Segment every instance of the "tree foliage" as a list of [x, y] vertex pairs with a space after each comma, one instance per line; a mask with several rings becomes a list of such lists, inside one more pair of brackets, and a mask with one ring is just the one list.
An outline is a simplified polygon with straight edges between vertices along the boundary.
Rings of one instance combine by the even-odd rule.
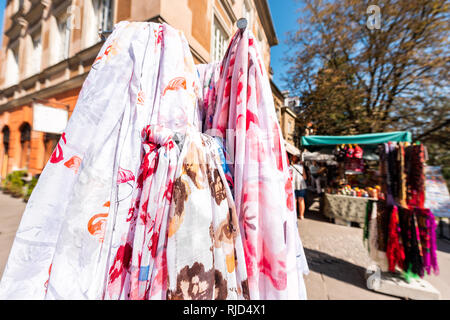
[[377, 1], [381, 14], [380, 29], [369, 29], [366, 21], [372, 17], [366, 11], [373, 1], [349, 0], [333, 1], [305, 0], [296, 31], [291, 33], [288, 41], [291, 51], [285, 60], [291, 65], [285, 80], [292, 91], [300, 96], [303, 111], [300, 116], [305, 123], [312, 121], [318, 134], [354, 134], [407, 129], [413, 131], [413, 137], [432, 143], [449, 145], [441, 140], [448, 133], [448, 91], [448, 72], [450, 64], [448, 36], [450, 25], [447, 0], [393, 0]]

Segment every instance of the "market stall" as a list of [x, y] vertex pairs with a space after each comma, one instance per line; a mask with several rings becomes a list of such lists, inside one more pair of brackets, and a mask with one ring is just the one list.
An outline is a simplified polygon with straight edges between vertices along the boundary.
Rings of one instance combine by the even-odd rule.
[[[436, 225], [434, 210], [441, 216], [446, 214], [445, 204], [442, 200], [442, 194], [446, 200], [448, 195], [437, 188], [431, 189], [430, 198], [426, 192], [426, 185], [436, 185], [437, 180], [435, 172], [426, 167], [427, 154], [426, 147], [418, 142], [411, 144], [411, 134], [407, 132], [394, 132], [340, 137], [309, 136], [302, 139], [303, 147], [312, 146], [310, 151], [331, 152], [323, 147], [332, 145], [332, 152], [338, 165], [332, 175], [328, 175], [328, 183], [322, 196], [322, 212], [327, 216], [339, 220], [363, 224], [363, 241], [376, 269], [369, 268], [366, 273], [368, 288], [380, 292], [411, 299], [439, 299], [440, 293], [422, 278], [427, 274], [440, 274], [437, 260]], [[363, 157], [367, 153], [371, 153], [370, 157]]]
[[378, 133], [363, 134], [359, 135], [339, 136], [302, 136], [302, 146], [321, 145], [329, 145], [352, 144], [360, 144], [362, 145], [377, 144], [389, 142], [411, 142], [411, 133], [404, 131], [398, 131], [394, 132]]
[[302, 157], [307, 165], [316, 161], [325, 171], [321, 181], [325, 191], [322, 195], [321, 202], [321, 212], [329, 218], [337, 221], [349, 223], [353, 222], [362, 225], [365, 219], [367, 205], [369, 201], [376, 201], [380, 195], [382, 178], [379, 172], [379, 158], [377, 149], [379, 144], [390, 142], [411, 142], [411, 132], [390, 132], [345, 136], [302, 136], [302, 146], [311, 150], [304, 150]]
[[350, 196], [344, 195], [324, 193], [323, 198], [322, 213], [327, 217], [331, 219], [338, 219], [342, 225], [342, 221], [347, 222], [353, 222], [357, 223], [361, 226], [363, 226], [365, 219], [366, 209], [369, 201], [376, 201], [376, 198]]

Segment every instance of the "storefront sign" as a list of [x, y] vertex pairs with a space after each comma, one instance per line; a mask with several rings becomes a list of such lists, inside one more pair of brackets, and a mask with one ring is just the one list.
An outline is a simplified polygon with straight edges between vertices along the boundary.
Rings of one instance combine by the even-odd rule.
[[448, 189], [445, 181], [443, 177], [439, 166], [427, 166], [425, 171], [426, 177], [426, 182], [425, 207], [430, 209], [435, 217], [450, 217], [450, 197]]
[[65, 130], [68, 120], [68, 110], [62, 109], [47, 106], [37, 103], [33, 104], [33, 130], [43, 132], [61, 134]]

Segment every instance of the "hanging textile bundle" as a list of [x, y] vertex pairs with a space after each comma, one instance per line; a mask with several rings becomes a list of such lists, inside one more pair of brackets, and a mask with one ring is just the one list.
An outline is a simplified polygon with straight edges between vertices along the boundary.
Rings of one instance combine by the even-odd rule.
[[425, 209], [415, 208], [414, 211], [417, 217], [419, 232], [421, 243], [423, 262], [424, 268], [425, 270], [421, 272], [422, 276], [426, 270], [429, 275], [433, 269], [435, 275], [439, 275], [439, 266], [438, 268], [436, 249], [437, 251], [436, 236], [436, 224], [434, 216], [430, 209]]
[[401, 269], [404, 269], [404, 265], [405, 255], [401, 238], [401, 231], [399, 218], [398, 214], [398, 210], [395, 205], [392, 209], [389, 225], [389, 233], [386, 253], [388, 258], [389, 264], [389, 272], [395, 272], [395, 268], [397, 264]]
[[223, 171], [221, 165], [220, 147], [212, 137], [191, 130], [186, 136], [175, 176], [173, 192], [173, 204], [170, 211], [167, 242], [168, 288], [168, 299], [248, 299], [248, 288], [243, 247], [234, 202]]
[[[196, 70], [188, 44], [182, 33], [165, 24], [120, 22], [104, 44], [83, 86], [73, 114], [28, 203], [18, 230], [0, 286], [0, 298], [9, 299], [291, 299], [307, 298], [302, 276], [309, 271], [296, 225], [292, 184], [288, 169], [286, 152], [275, 114], [269, 83], [251, 34], [238, 32], [233, 38], [224, 61]], [[229, 128], [237, 134], [234, 140], [220, 134]], [[228, 165], [229, 155], [236, 155], [236, 161]], [[215, 135], [206, 129], [218, 129]]]
[[109, 278], [106, 295], [108, 299], [127, 298], [134, 299], [248, 299], [245, 262], [234, 205], [220, 162], [220, 147], [212, 137], [202, 134], [195, 129], [189, 127], [184, 136], [179, 136], [167, 129], [156, 126], [148, 126], [143, 132], [145, 154], [140, 168], [132, 206], [124, 223], [128, 223], [128, 232], [118, 250], [109, 271]]
[[107, 286], [105, 298], [110, 299], [126, 298], [135, 299], [146, 299], [150, 297], [157, 297], [164, 300], [165, 294], [166, 266], [165, 237], [167, 226], [168, 213], [171, 201], [172, 188], [179, 152], [178, 146], [174, 143], [172, 130], [152, 124], [143, 129], [142, 136], [143, 155], [137, 177], [136, 184], [132, 197], [132, 202], [125, 220], [117, 221], [116, 225], [125, 225], [126, 231], [122, 237], [122, 241], [115, 255], [113, 262], [109, 268]]
[[[151, 143], [142, 143], [141, 133], [146, 126], [154, 124], [183, 133], [188, 126], [200, 128], [197, 109], [199, 81], [188, 43], [180, 32], [165, 24], [120, 22], [104, 44], [83, 86], [76, 106], [57, 148], [58, 156], [52, 158], [46, 166], [28, 203], [18, 230], [0, 286], [0, 297], [11, 299], [76, 299], [131, 298], [124, 294], [130, 290], [120, 290], [120, 294], [113, 294], [110, 285], [106, 291], [107, 284], [124, 270], [132, 271], [136, 265], [136, 253], [129, 242], [122, 246], [130, 231], [129, 217], [130, 209], [136, 207], [137, 187], [140, 178], [139, 169], [143, 159], [151, 160], [152, 164], [165, 162], [167, 167], [161, 166], [161, 171], [176, 164], [175, 151], [169, 149], [166, 143], [154, 150]], [[150, 199], [152, 204], [151, 211], [146, 213], [150, 223], [162, 223], [154, 217], [155, 211], [168, 210], [162, 203], [160, 208], [154, 208], [154, 199]], [[76, 170], [63, 164], [75, 156], [82, 161]], [[136, 241], [142, 241], [141, 246], [157, 239], [146, 234], [145, 240], [137, 237]], [[150, 224], [137, 225], [137, 230], [148, 230]], [[169, 183], [171, 170], [168, 175], [157, 173]], [[117, 255], [124, 258], [120, 261], [116, 260]], [[154, 182], [163, 185], [165, 180]], [[158, 266], [160, 260], [152, 262]], [[124, 286], [132, 286], [128, 281]]]
[[407, 174], [407, 182], [409, 186], [408, 195], [408, 204], [422, 208], [425, 203], [425, 167], [426, 151], [423, 145], [422, 144], [418, 145], [412, 145], [405, 149], [405, 154], [407, 165], [405, 169]]
[[[388, 143], [380, 146], [380, 170], [382, 178], [382, 197], [378, 204], [377, 221], [370, 219], [367, 213], [364, 238], [374, 239], [377, 248], [386, 254], [378, 261], [371, 251], [376, 246], [369, 247], [369, 252], [372, 258], [386, 271], [394, 272], [401, 271], [405, 279], [409, 282], [410, 278], [424, 277], [425, 273], [430, 274], [439, 274], [439, 269], [437, 261], [436, 232], [436, 224], [434, 216], [430, 210], [422, 207], [425, 201], [425, 176], [424, 172], [426, 155], [426, 149], [421, 145], [406, 146], [402, 143]], [[384, 263], [386, 257], [388, 263]]]
[[200, 80], [203, 85], [202, 88], [202, 97], [200, 100], [200, 104], [202, 112], [203, 128], [204, 132], [205, 131], [212, 128], [212, 123], [214, 115], [216, 100], [216, 87], [219, 80], [220, 70], [220, 62], [215, 62], [210, 64], [203, 64], [197, 65], [197, 68], [199, 75]]
[[267, 74], [253, 34], [247, 30], [236, 32], [218, 69], [215, 64], [208, 68], [211, 75], [207, 93], [214, 92], [215, 99], [211, 100], [204, 96], [205, 106], [205, 131], [223, 140], [231, 170], [234, 186], [234, 195], [244, 248], [249, 286], [250, 299], [293, 299], [306, 298], [306, 291], [304, 287], [303, 274], [309, 273], [303, 249], [296, 225], [296, 217], [292, 183], [285, 146], [277, 119], [273, 99]]

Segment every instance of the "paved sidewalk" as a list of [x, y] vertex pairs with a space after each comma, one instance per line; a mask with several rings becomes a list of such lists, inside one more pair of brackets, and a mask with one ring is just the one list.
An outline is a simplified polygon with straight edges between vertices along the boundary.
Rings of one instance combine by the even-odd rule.
[[[358, 299], [377, 300], [396, 299], [398, 298], [373, 292], [367, 289], [364, 277], [365, 270], [371, 263], [366, 250], [362, 242], [362, 229], [355, 227], [349, 227], [336, 225], [329, 222], [312, 207], [311, 212], [307, 213], [304, 220], [299, 220], [299, 230], [307, 258], [311, 274], [304, 276], [309, 300], [335, 300]], [[2, 274], [22, 215], [26, 205], [22, 200], [13, 198], [0, 192], [0, 275]], [[438, 260], [441, 272], [439, 276], [426, 276], [425, 279], [441, 292], [441, 299], [450, 299], [450, 242], [439, 240], [438, 245]]]
[[[368, 289], [364, 277], [366, 268], [372, 264], [367, 252], [363, 245], [362, 236], [363, 231], [361, 228], [336, 225], [327, 221], [325, 217], [312, 208], [311, 212], [305, 214], [305, 220], [298, 220], [300, 234], [310, 270], [310, 274], [304, 277], [309, 300], [345, 300], [350, 299], [361, 300], [390, 300], [399, 298], [377, 293]], [[424, 279], [433, 285], [441, 294], [441, 299], [450, 299], [450, 242], [438, 239], [438, 261], [440, 269], [440, 275], [427, 275]]]
[[27, 204], [21, 199], [14, 198], [8, 195], [3, 194], [0, 190], [0, 275], [2, 275], [5, 266], [9, 255], [10, 250], [14, 240], [15, 234], [19, 225], [23, 212]]

